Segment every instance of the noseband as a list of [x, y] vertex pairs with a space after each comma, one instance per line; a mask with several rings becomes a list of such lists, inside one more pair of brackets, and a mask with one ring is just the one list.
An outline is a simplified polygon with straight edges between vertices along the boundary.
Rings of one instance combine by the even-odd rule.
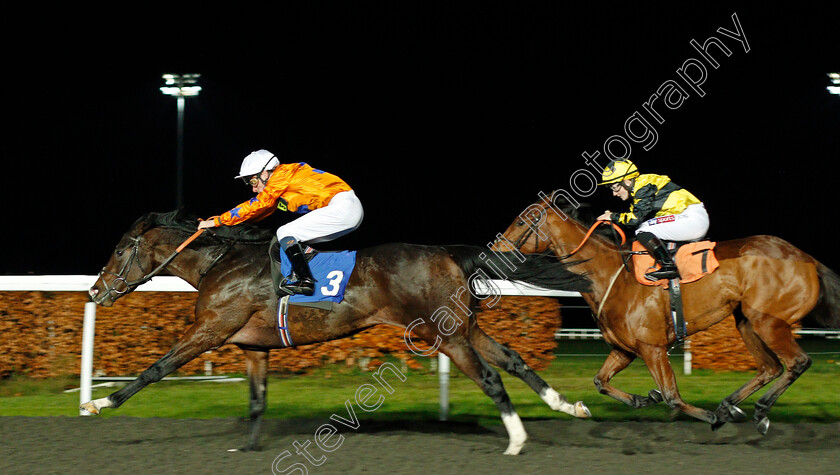
[[[512, 243], [515, 249], [520, 250], [527, 242], [527, 240], [534, 234], [535, 241], [534, 248], [535, 250], [539, 248], [540, 240], [539, 226], [544, 220], [546, 215], [544, 208], [539, 210], [540, 215], [538, 220], [536, 221], [529, 219], [523, 219], [523, 221], [527, 221], [528, 228], [516, 241]], [[549, 247], [547, 247], [546, 252], [550, 247], [550, 240], [549, 242]]]
[[[117, 274], [103, 267], [98, 276], [105, 288], [106, 292], [102, 297], [102, 301], [113, 292], [120, 296], [129, 292], [151, 279], [141, 265], [137, 256], [139, 249], [140, 237], [131, 237], [133, 244], [131, 248], [130, 255]], [[137, 281], [131, 282], [127, 282], [127, 275], [131, 268], [135, 260], [137, 260], [137, 266], [146, 276]], [[111, 275], [115, 277], [110, 284], [101, 278], [104, 275]]]

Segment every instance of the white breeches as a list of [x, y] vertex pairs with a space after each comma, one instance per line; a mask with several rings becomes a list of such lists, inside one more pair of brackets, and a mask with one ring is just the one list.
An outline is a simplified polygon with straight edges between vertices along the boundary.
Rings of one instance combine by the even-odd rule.
[[689, 241], [701, 239], [705, 236], [709, 228], [709, 218], [704, 205], [701, 203], [688, 206], [681, 214], [662, 216], [648, 220], [643, 223], [636, 229], [635, 233], [648, 232], [653, 234], [663, 240], [670, 241]]
[[325, 207], [313, 210], [282, 226], [276, 232], [278, 240], [291, 235], [300, 242], [315, 243], [329, 241], [335, 239], [351, 232], [358, 228], [362, 221], [364, 214], [362, 205], [353, 190], [337, 193]]

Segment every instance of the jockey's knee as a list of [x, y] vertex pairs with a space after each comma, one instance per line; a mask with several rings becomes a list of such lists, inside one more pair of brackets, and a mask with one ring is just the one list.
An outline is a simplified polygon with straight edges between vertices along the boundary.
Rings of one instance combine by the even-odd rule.
[[279, 239], [278, 242], [281, 247], [282, 250], [285, 251], [291, 246], [295, 245], [298, 242], [296, 238], [292, 236], [286, 236], [284, 237]]

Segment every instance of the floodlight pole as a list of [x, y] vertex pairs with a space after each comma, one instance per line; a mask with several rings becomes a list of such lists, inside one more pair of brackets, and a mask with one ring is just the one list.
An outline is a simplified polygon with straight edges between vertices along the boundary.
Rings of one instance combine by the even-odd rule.
[[185, 97], [197, 96], [201, 89], [201, 87], [195, 85], [200, 74], [186, 74], [182, 75], [172, 74], [164, 74], [165, 86], [160, 88], [162, 93], [176, 97], [177, 103], [176, 156], [176, 207], [180, 209], [183, 205], [184, 188], [183, 183], [183, 141]]
[[177, 96], [177, 122], [176, 145], [176, 209], [180, 209], [183, 205], [183, 141], [184, 121], [185, 99], [183, 96]]

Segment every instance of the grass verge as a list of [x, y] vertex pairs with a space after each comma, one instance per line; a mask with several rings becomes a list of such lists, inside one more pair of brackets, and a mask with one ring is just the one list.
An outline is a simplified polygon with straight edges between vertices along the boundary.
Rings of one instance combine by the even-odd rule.
[[[405, 371], [406, 381], [388, 378], [395, 391], [391, 394], [379, 389], [384, 401], [380, 407], [370, 412], [359, 411], [354, 401], [357, 389], [368, 382], [379, 387], [371, 372], [344, 366], [332, 366], [319, 369], [308, 375], [274, 376], [269, 379], [267, 418], [329, 418], [331, 414], [346, 415], [345, 401], [350, 400], [357, 409], [357, 417], [367, 420], [437, 420], [439, 412], [439, 390], [438, 375], [430, 372], [428, 359], [423, 370]], [[207, 418], [246, 417], [248, 397], [248, 383], [188, 382], [164, 381], [145, 388], [117, 410], [105, 409], [100, 417], [130, 416], [135, 417]], [[813, 354], [814, 364], [779, 400], [770, 414], [773, 422], [840, 422], [840, 352]], [[638, 420], [665, 421], [670, 419], [670, 411], [664, 404], [642, 409], [633, 409], [595, 391], [591, 380], [604, 360], [604, 355], [559, 356], [540, 376], [571, 401], [582, 400], [590, 409], [595, 420]], [[62, 378], [34, 381], [21, 377], [0, 382], [0, 416], [78, 416], [79, 392], [63, 393], [64, 389], [79, 384], [76, 379]], [[690, 375], [681, 375], [682, 359], [675, 356], [672, 360], [683, 399], [700, 407], [713, 410], [722, 399], [748, 381], [753, 373], [697, 371]], [[470, 380], [453, 367], [450, 382], [450, 420], [492, 425], [500, 423], [499, 414], [491, 400]], [[504, 383], [517, 410], [523, 419], [569, 418], [551, 410], [521, 381], [502, 372]], [[631, 393], [646, 394], [654, 385], [645, 365], [637, 361], [612, 380], [615, 386]], [[762, 390], [740, 405], [749, 415]], [[93, 398], [102, 398], [113, 392], [115, 388], [94, 389]]]

